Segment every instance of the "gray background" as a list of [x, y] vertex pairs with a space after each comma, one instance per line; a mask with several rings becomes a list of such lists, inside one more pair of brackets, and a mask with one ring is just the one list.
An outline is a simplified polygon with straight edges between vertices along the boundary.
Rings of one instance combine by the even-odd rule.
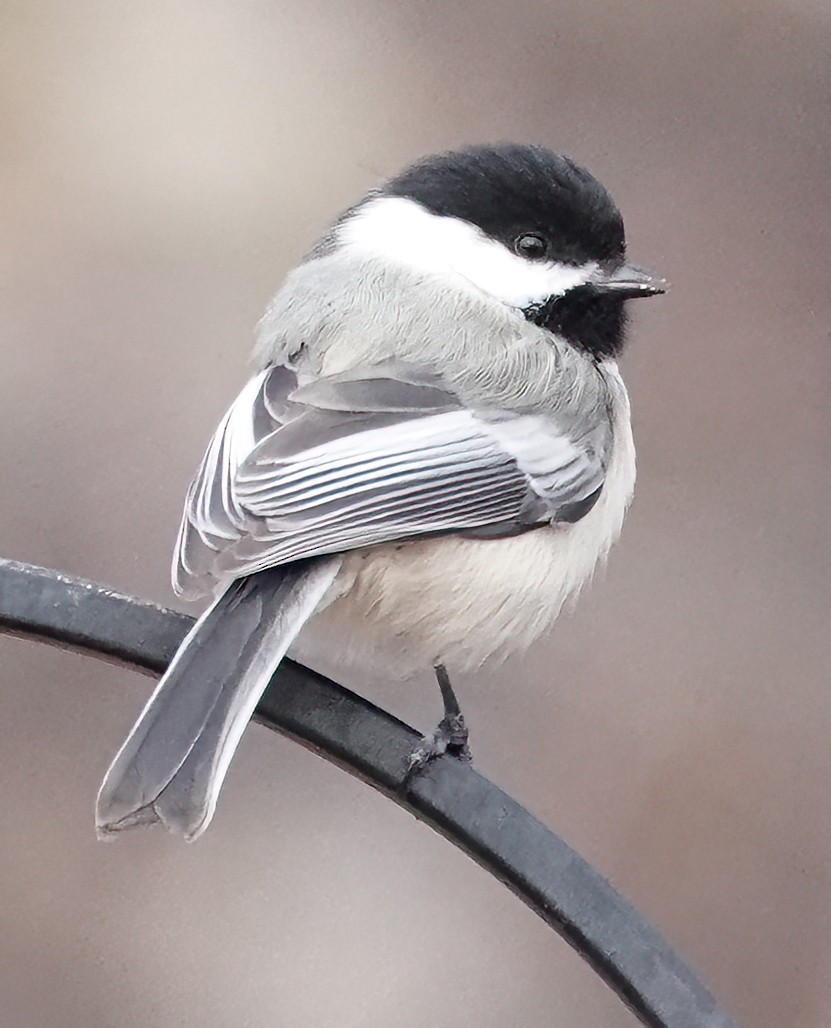
[[[575, 155], [607, 184], [625, 212], [632, 256], [672, 278], [673, 293], [636, 310], [634, 339], [623, 365], [635, 409], [640, 478], [635, 507], [608, 570], [543, 645], [499, 671], [459, 682], [480, 768], [552, 826], [615, 882], [691, 960], [744, 1026], [827, 1026], [831, 1017], [831, 798], [829, 794], [829, 384], [829, 65], [831, 13], [826, 0], [535, 2], [117, 2], [6, 0], [0, 27], [2, 162], [2, 311], [0, 552], [100, 580], [169, 603], [168, 561], [184, 491], [211, 429], [245, 377], [253, 326], [280, 280], [331, 217], [382, 177], [424, 152], [487, 139], [536, 139]], [[0, 639], [0, 988], [3, 1028], [54, 1026], [471, 1026], [630, 1026], [634, 1020], [555, 935], [468, 859], [366, 787], [258, 726], [246, 733], [211, 831], [193, 848], [155, 831], [97, 845], [91, 811], [99, 780], [150, 688], [148, 680], [38, 645]], [[348, 682], [424, 729], [436, 721], [439, 701], [430, 682], [399, 683]]]

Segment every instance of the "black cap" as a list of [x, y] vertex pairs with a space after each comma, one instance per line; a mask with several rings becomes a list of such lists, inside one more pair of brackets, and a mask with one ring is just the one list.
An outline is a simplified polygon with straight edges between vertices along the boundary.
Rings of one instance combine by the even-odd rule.
[[390, 180], [380, 189], [380, 195], [404, 197], [415, 201], [435, 214], [460, 218], [479, 227], [486, 234], [513, 249], [518, 239], [527, 234], [540, 235], [547, 243], [546, 258], [572, 264], [623, 259], [625, 248], [623, 218], [605, 188], [586, 170], [564, 156], [537, 145], [519, 144], [477, 145], [457, 152], [446, 152], [423, 159]]

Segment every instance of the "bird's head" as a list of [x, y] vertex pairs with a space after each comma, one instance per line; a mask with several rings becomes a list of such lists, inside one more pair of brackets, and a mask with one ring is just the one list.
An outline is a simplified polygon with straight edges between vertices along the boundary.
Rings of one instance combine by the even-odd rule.
[[663, 293], [668, 283], [626, 260], [623, 218], [607, 191], [590, 173], [566, 157], [536, 145], [503, 144], [472, 147], [425, 158], [388, 181], [342, 219], [336, 229], [336, 245], [447, 278], [448, 284], [478, 291], [520, 312], [524, 317], [599, 358], [616, 356], [623, 344], [625, 300]]

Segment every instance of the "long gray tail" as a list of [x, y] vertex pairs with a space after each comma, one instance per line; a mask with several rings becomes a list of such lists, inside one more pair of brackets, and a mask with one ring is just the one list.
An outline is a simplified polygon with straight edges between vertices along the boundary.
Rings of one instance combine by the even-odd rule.
[[191, 841], [200, 835], [211, 821], [220, 788], [241, 736], [264, 689], [288, 649], [329, 588], [340, 566], [339, 557], [302, 561], [263, 572], [233, 583], [197, 622], [188, 634], [105, 776], [97, 799], [96, 822], [99, 839], [133, 827], [158, 822]]

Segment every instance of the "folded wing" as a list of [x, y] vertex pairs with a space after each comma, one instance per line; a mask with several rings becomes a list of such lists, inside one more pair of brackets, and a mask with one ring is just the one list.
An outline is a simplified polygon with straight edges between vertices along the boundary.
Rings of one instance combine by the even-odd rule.
[[602, 487], [612, 434], [605, 409], [571, 427], [553, 413], [518, 413], [466, 406], [436, 373], [394, 361], [300, 386], [293, 372], [281, 366], [266, 369], [248, 383], [219, 425], [188, 494], [174, 562], [174, 585], [181, 594], [200, 595], [231, 579], [302, 558], [436, 533], [464, 533], [489, 537], [516, 533], [550, 522], [576, 520], [590, 510]]

